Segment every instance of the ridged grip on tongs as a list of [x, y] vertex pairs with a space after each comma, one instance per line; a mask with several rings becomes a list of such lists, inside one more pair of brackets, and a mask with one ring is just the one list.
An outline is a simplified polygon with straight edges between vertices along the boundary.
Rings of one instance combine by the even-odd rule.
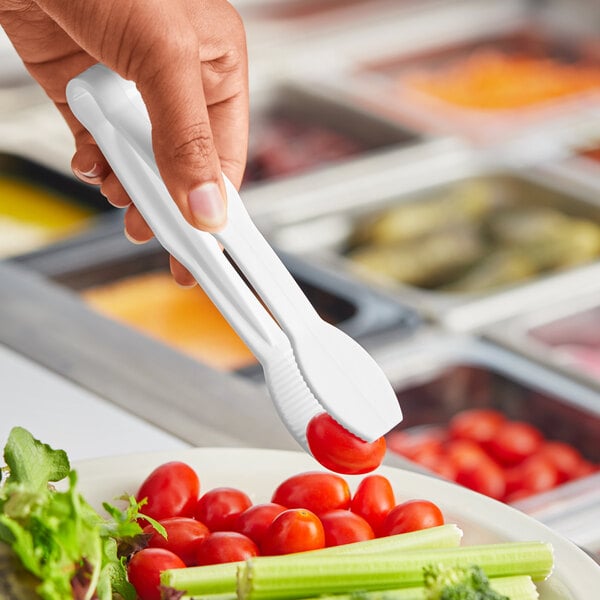
[[[119, 180], [163, 247], [188, 269], [263, 366], [271, 395], [283, 421], [300, 444], [306, 448], [305, 428], [309, 419], [323, 408], [348, 429], [360, 437], [370, 441], [384, 434], [402, 419], [395, 393], [378, 365], [356, 342], [320, 318], [288, 271], [253, 223], [233, 185], [224, 177], [227, 192], [228, 222], [222, 231], [212, 234], [198, 230], [187, 222], [170, 196], [156, 166], [151, 144], [151, 126], [145, 107], [135, 86], [101, 65], [95, 65], [71, 81], [67, 88], [67, 98], [72, 111], [93, 136]], [[274, 316], [274, 320], [220, 250], [219, 240]]]

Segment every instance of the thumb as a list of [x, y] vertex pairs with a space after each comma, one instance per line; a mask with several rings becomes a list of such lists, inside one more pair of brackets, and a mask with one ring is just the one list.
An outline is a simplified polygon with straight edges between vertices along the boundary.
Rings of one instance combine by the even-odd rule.
[[147, 107], [152, 125], [153, 147], [158, 168], [169, 192], [188, 222], [199, 229], [215, 231], [223, 227], [226, 221], [226, 195], [221, 172], [221, 166], [212, 131], [204, 92], [199, 58], [196, 53], [193, 58], [180, 56], [154, 71], [150, 80], [138, 79], [138, 87]]

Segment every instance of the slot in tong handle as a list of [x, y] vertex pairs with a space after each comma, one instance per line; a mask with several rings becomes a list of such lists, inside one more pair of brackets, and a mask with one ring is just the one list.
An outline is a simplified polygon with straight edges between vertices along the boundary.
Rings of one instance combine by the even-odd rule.
[[[378, 365], [358, 343], [335, 327], [322, 320], [287, 269], [254, 224], [232, 183], [224, 176], [228, 202], [228, 219], [224, 229], [213, 234], [198, 230], [187, 222], [170, 196], [159, 174], [152, 150], [150, 121], [141, 97], [133, 83], [124, 80], [104, 66], [97, 64], [67, 84], [67, 97], [74, 114], [92, 134], [121, 182], [162, 245], [189, 270], [262, 364], [275, 406], [295, 438], [306, 448], [305, 428], [309, 418], [324, 408], [347, 429], [367, 441], [372, 441], [387, 432], [403, 418], [393, 389]], [[275, 318], [271, 316], [221, 252], [217, 240], [221, 242]]]
[[71, 81], [67, 87], [67, 95], [72, 112], [93, 134], [98, 145], [109, 161], [114, 172], [163, 247], [189, 270], [262, 364], [274, 347], [290, 346], [288, 339], [223, 254], [216, 239], [209, 233], [198, 230], [188, 223], [172, 199], [158, 171], [152, 152], [150, 121], [143, 103], [137, 99], [137, 89], [98, 63]]

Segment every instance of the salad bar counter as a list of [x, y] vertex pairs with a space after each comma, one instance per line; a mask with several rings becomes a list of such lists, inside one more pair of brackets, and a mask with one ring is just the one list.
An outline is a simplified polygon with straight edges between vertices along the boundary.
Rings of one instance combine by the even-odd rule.
[[[240, 192], [247, 211], [320, 316], [363, 346], [384, 372], [402, 409], [403, 420], [383, 436], [384, 464], [375, 471], [392, 481], [397, 500], [431, 500], [444, 512], [443, 546], [541, 542], [554, 546], [553, 564], [538, 546], [532, 553], [541, 571], [515, 574], [521, 599], [591, 600], [600, 582], [600, 562], [600, 44], [598, 3], [585, 0], [509, 0], [500, 4], [470, 0], [387, 1], [236, 0], [247, 27], [250, 58], [251, 122], [246, 174]], [[124, 211], [110, 206], [96, 188], [79, 183], [70, 172], [72, 140], [60, 116], [23, 71], [0, 79], [0, 376], [0, 443], [11, 448], [22, 427], [44, 443], [67, 450], [78, 470], [82, 492], [96, 511], [117, 494], [134, 494], [146, 476], [163, 462], [187, 459], [200, 476], [202, 494], [214, 486], [247, 490], [251, 504], [273, 503], [273, 488], [286, 477], [320, 468], [310, 439], [303, 454], [275, 408], [259, 361], [201, 288], [183, 289], [170, 276], [168, 254], [156, 240], [134, 245], [123, 236]], [[236, 590], [229, 575], [217, 581], [229, 588], [206, 593], [217, 600], [259, 599], [248, 583]], [[14, 569], [0, 552], [0, 600], [14, 599], [3, 587], [3, 575]], [[365, 476], [348, 475], [352, 497]], [[381, 600], [383, 591], [368, 589], [366, 600]], [[501, 562], [495, 547], [481, 559]], [[425, 598], [413, 592], [392, 597], [410, 600]], [[64, 479], [57, 488], [64, 493], [71, 483]], [[4, 461], [17, 464], [9, 448]]]

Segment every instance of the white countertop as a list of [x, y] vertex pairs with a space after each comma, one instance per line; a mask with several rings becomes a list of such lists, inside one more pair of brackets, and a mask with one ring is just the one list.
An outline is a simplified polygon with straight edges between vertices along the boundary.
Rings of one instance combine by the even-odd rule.
[[187, 443], [134, 416], [109, 402], [20, 355], [0, 344], [0, 452], [4, 447], [12, 427], [21, 426], [27, 429], [37, 438], [55, 448], [65, 449], [71, 461], [129, 453], [177, 449], [189, 447]]

